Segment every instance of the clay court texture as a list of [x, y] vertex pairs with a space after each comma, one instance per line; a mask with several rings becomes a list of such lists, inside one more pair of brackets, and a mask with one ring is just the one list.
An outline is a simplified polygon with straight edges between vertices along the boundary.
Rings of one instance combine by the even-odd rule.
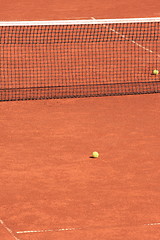
[[[160, 93], [143, 94], [116, 96], [93, 97], [24, 101], [14, 101], [0, 102], [0, 227], [0, 240], [101, 240], [160, 240], [160, 152], [159, 148], [160, 138]], [[88, 1], [35, 1], [6, 1], [1, 4], [0, 21], [34, 21], [104, 19], [160, 17], [160, 3], [156, 0], [153, 4], [152, 0], [142, 1]], [[155, 76], [149, 75], [151, 83], [154, 76], [156, 85], [159, 81], [159, 75]], [[93, 150], [99, 152], [99, 158], [91, 158]], [[11, 63], [1, 63], [1, 78], [5, 70], [4, 66]], [[7, 75], [13, 78], [11, 82], [15, 85], [12, 72]], [[155, 67], [152, 60], [153, 65], [148, 67], [150, 72]], [[139, 47], [139, 54], [147, 50]], [[115, 70], [114, 77], [116, 77], [116, 64], [113, 69]], [[159, 56], [156, 56], [157, 61], [159, 64]], [[111, 50], [108, 46], [108, 50], [111, 55]], [[146, 57], [150, 56], [147, 51]], [[126, 48], [122, 44], [122, 49]], [[13, 65], [9, 65], [11, 70]], [[138, 72], [134, 76], [138, 76]]]

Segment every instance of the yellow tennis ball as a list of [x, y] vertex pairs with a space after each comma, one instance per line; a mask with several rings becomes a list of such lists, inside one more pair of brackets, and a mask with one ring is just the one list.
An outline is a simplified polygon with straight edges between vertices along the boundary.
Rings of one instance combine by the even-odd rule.
[[95, 151], [95, 152], [92, 153], [92, 157], [94, 158], [98, 158], [99, 157], [99, 153]]
[[153, 69], [153, 74], [156, 75], [160, 74], [159, 73], [159, 71], [155, 69], [154, 71]]

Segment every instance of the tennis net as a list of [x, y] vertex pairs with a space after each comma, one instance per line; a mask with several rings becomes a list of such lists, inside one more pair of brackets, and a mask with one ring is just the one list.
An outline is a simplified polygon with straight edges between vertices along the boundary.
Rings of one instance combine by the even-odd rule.
[[155, 93], [160, 92], [160, 75], [153, 74], [153, 70], [160, 70], [160, 18], [142, 18], [140, 19], [95, 20], [59, 21], [50, 21], [10, 22], [0, 22], [0, 101], [39, 99], [98, 96], [117, 95]]

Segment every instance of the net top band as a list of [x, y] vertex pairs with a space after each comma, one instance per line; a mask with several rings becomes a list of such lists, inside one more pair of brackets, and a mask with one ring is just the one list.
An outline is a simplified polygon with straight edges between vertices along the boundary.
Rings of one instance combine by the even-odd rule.
[[132, 23], [143, 23], [160, 22], [160, 17], [155, 17], [153, 18], [133, 18], [115, 19], [98, 19], [80, 20], [70, 20], [46, 21], [4, 21], [0, 22], [0, 26], [27, 26], [44, 25], [76, 25], [93, 24], [108, 24]]

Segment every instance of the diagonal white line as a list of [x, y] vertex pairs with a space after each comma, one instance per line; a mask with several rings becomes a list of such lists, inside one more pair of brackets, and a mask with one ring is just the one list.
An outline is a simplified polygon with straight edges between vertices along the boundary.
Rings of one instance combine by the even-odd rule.
[[4, 220], [3, 222], [0, 218], [0, 224], [5, 228], [7, 232], [9, 232], [10, 235], [16, 240], [21, 240], [19, 239], [14, 235], [13, 231], [9, 228], [8, 228], [4, 222]]
[[[104, 27], [109, 29], [111, 31], [125, 39], [136, 45], [141, 48], [150, 53], [154, 54], [159, 57], [160, 57], [160, 55], [155, 53], [153, 53], [155, 52], [151, 50], [136, 42], [128, 38], [124, 35], [123, 35], [114, 29], [108, 27], [107, 25], [103, 24]], [[93, 17], [91, 17], [92, 20], [97, 20]]]
[[[145, 51], [149, 51], [147, 52], [151, 53], [155, 54], [155, 53], [151, 50], [136, 42], [132, 40], [131, 40], [124, 35], [121, 34], [117, 31], [111, 28], [108, 29], [115, 33], [119, 35], [123, 38], [130, 41], [132, 43], [145, 50]], [[160, 57], [160, 55], [158, 54], [156, 54], [158, 57]], [[107, 27], [104, 25], [103, 25], [103, 26]]]

